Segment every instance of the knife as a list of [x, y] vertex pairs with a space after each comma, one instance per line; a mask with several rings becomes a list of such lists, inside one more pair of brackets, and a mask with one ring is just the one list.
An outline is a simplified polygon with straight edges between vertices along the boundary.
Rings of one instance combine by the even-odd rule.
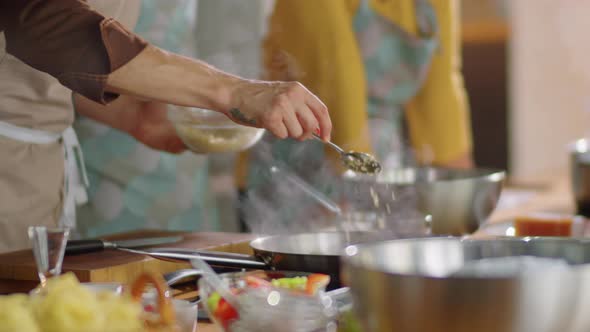
[[132, 248], [139, 248], [180, 242], [183, 239], [182, 236], [172, 236], [170, 237], [157, 237], [115, 241], [107, 241], [98, 239], [76, 240], [68, 241], [66, 246], [65, 253], [67, 255], [74, 255], [95, 252], [101, 251], [107, 249]]

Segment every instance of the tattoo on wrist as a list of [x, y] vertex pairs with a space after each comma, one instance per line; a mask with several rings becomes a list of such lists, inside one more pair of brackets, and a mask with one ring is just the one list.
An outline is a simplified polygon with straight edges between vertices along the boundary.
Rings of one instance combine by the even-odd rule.
[[255, 119], [251, 119], [244, 115], [239, 109], [235, 108], [234, 108], [230, 110], [230, 115], [236, 120], [244, 124], [252, 126], [256, 126], [257, 125], [257, 121]]

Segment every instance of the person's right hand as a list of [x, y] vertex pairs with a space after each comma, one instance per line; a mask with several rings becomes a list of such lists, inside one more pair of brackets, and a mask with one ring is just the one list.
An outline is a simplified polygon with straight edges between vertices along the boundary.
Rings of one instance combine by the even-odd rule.
[[245, 125], [265, 128], [278, 137], [283, 138], [291, 137], [300, 140], [310, 139], [313, 133], [317, 133], [325, 140], [330, 140], [332, 125], [327, 108], [318, 98], [298, 82], [281, 82], [251, 81], [245, 80], [237, 83], [230, 93], [231, 107], [226, 113], [233, 121]]

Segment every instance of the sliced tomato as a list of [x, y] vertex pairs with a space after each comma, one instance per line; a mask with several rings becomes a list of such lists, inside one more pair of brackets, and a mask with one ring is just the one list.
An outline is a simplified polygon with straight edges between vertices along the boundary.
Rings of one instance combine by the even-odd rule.
[[254, 288], [266, 287], [271, 288], [272, 284], [268, 281], [258, 277], [254, 276], [245, 276], [244, 280], [245, 280], [248, 286]]
[[239, 317], [237, 312], [225, 299], [221, 298], [218, 304], [217, 309], [215, 312], [215, 315], [219, 320], [226, 329], [231, 322]]
[[315, 295], [318, 291], [318, 290], [326, 287], [330, 282], [330, 277], [329, 275], [321, 274], [312, 274], [307, 277], [308, 278], [306, 288], [306, 293], [309, 295]]

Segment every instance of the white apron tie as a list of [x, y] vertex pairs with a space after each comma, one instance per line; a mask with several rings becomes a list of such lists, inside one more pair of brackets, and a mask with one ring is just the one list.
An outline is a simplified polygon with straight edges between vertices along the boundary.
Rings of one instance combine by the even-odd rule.
[[65, 169], [64, 176], [64, 199], [62, 215], [59, 222], [60, 226], [75, 228], [76, 224], [76, 206], [86, 203], [88, 200], [86, 189], [89, 185], [82, 151], [73, 127], [69, 127], [61, 133], [56, 133], [20, 127], [6, 122], [0, 121], [0, 135], [15, 140], [33, 144], [50, 144], [58, 142], [62, 140], [64, 152], [64, 165]]

